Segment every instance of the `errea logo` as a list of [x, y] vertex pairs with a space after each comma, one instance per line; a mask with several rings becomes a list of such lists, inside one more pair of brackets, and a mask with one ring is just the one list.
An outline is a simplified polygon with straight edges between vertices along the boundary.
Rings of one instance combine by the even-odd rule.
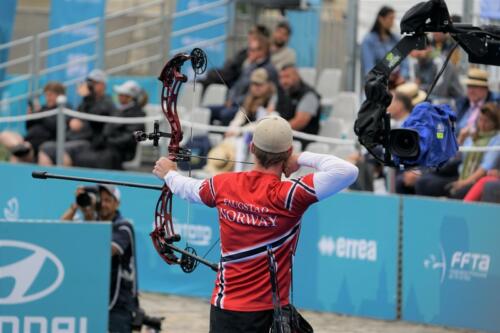
[[335, 256], [339, 258], [358, 260], [363, 260], [375, 262], [377, 259], [377, 243], [375, 240], [359, 239], [354, 239], [343, 237], [338, 237], [335, 239], [329, 236], [322, 236], [317, 244], [320, 254], [324, 256]]
[[[13, 262], [0, 267], [0, 279], [7, 278], [13, 279], [14, 283], [9, 290], [2, 290], [0, 298], [0, 304], [20, 304], [35, 301], [44, 298], [56, 290], [62, 284], [64, 277], [64, 268], [60, 260], [52, 253], [46, 249], [30, 243], [12, 240], [0, 240], [0, 252], [5, 260], [6, 255], [13, 254], [17, 259], [20, 254], [31, 253]], [[41, 276], [42, 269], [48, 265], [54, 265], [56, 272], [54, 277], [52, 273], [50, 277]]]

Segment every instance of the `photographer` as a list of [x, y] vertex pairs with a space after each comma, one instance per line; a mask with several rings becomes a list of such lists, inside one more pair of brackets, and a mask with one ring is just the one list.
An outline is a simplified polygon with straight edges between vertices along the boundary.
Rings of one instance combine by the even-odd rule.
[[101, 184], [96, 187], [79, 187], [76, 192], [76, 201], [62, 216], [61, 220], [73, 220], [78, 219], [77, 213], [81, 212], [84, 221], [112, 221], [111, 275], [109, 313], [109, 333], [132, 333], [133, 314], [138, 307], [135, 253], [135, 239], [133, 225], [124, 218], [118, 210], [120, 202], [120, 191], [114, 186]]

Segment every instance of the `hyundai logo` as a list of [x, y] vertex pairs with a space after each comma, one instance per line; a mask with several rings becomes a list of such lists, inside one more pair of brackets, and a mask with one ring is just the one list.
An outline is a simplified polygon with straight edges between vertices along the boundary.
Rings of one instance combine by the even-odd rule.
[[[6, 252], [5, 248], [24, 250], [29, 250], [31, 254], [13, 263], [8, 264], [0, 268], [0, 280], [4, 278], [10, 278], [14, 280], [12, 290], [5, 296], [0, 297], [0, 304], [18, 304], [30, 302], [40, 299], [47, 296], [56, 290], [61, 284], [64, 278], [64, 268], [60, 260], [52, 253], [46, 249], [30, 243], [12, 240], [0, 240], [0, 252]], [[50, 264], [54, 265], [57, 271], [55, 279], [46, 279], [39, 277], [43, 267]]]

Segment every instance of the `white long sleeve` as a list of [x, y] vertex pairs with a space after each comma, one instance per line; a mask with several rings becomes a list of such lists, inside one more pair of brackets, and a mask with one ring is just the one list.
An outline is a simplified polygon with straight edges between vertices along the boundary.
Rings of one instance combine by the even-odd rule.
[[200, 197], [199, 192], [200, 188], [202, 184], [203, 180], [194, 179], [190, 177], [183, 176], [176, 171], [169, 171], [164, 178], [166, 185], [170, 188], [173, 193], [181, 198], [189, 201], [195, 203], [203, 203]]
[[358, 175], [358, 168], [352, 164], [335, 156], [308, 152], [302, 152], [298, 159], [298, 164], [302, 166], [313, 167], [316, 171], [313, 176], [313, 181], [317, 199], [320, 200], [324, 199], [338, 192], [352, 184], [356, 179]]

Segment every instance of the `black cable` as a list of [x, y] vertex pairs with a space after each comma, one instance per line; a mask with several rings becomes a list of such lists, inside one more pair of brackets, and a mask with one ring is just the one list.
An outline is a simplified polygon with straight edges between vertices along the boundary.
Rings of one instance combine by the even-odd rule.
[[425, 101], [429, 101], [430, 96], [437, 82], [443, 73], [451, 57], [455, 50], [458, 46], [458, 44], [456, 41], [455, 43], [451, 49], [444, 62], [439, 72], [434, 79], [432, 83], [427, 92], [427, 96], [425, 100]]

